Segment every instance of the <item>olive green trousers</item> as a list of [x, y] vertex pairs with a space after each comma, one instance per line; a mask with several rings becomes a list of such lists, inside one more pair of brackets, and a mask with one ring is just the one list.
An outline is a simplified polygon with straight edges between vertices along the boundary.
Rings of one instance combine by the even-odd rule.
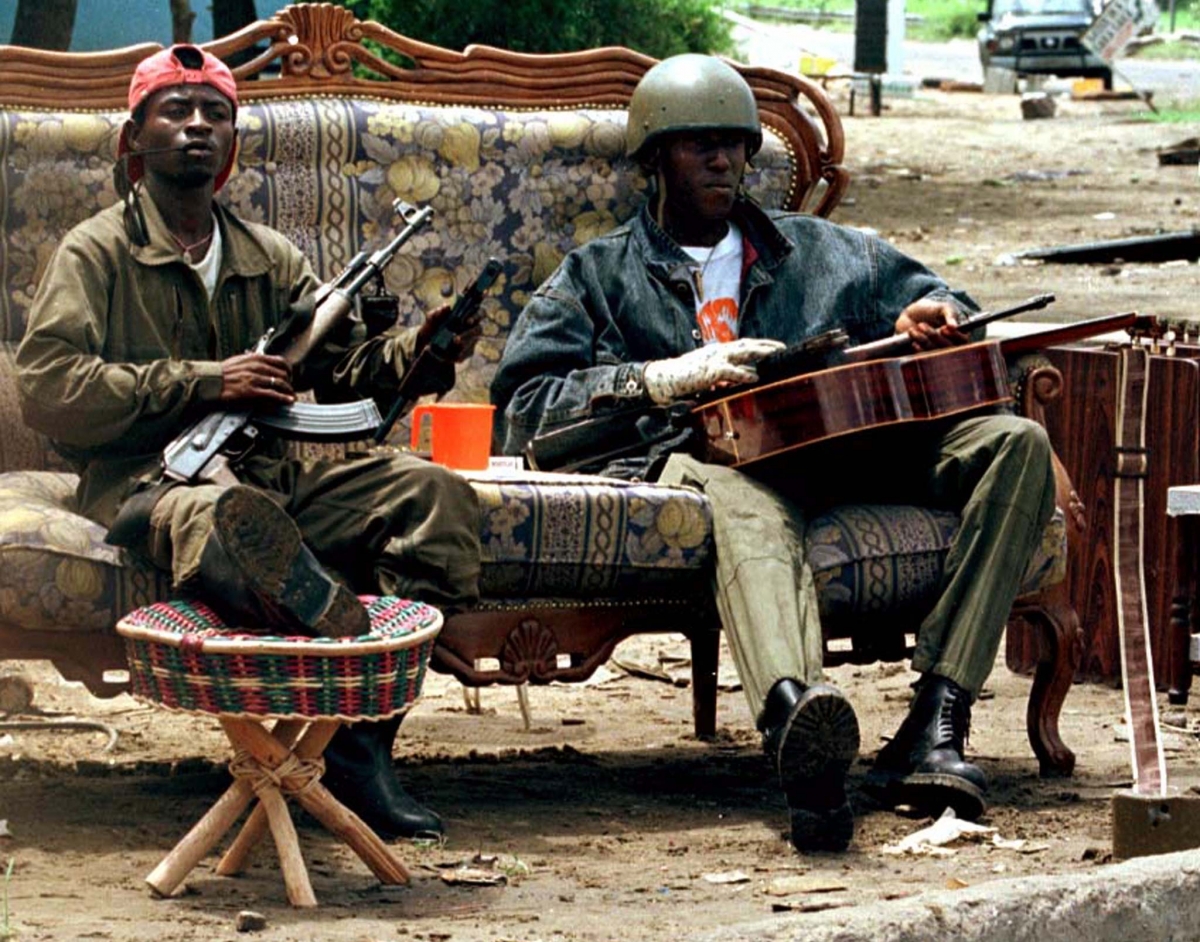
[[716, 555], [715, 602], [753, 716], [757, 719], [772, 685], [787, 677], [809, 685], [822, 677], [823, 644], [814, 579], [805, 555], [805, 519], [837, 502], [861, 502], [917, 504], [955, 510], [962, 520], [945, 559], [939, 600], [920, 626], [912, 664], [915, 671], [939, 673], [977, 696], [993, 666], [1008, 615], [1023, 576], [1054, 510], [1053, 456], [1044, 429], [1032, 421], [1009, 415], [989, 415], [918, 428], [867, 468], [806, 468], [799, 458], [788, 472], [761, 480], [731, 468], [703, 463], [683, 454], [670, 456], [659, 483], [690, 485], [704, 492], [711, 504]]
[[[453, 612], [469, 606], [478, 600], [480, 511], [473, 488], [461, 477], [439, 466], [411, 456], [397, 455], [334, 460], [292, 460], [253, 455], [234, 469], [239, 482], [262, 489], [294, 518], [308, 547], [328, 570], [337, 573], [355, 592], [389, 594], [423, 601]], [[150, 516], [147, 551], [152, 563], [171, 572], [177, 589], [195, 581], [202, 551], [213, 526], [213, 506], [225, 487], [214, 483], [171, 487], [156, 502]]]

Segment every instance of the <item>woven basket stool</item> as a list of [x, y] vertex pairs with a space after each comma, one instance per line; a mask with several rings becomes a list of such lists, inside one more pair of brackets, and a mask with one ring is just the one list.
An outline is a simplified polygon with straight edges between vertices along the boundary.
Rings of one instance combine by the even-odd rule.
[[442, 618], [440, 611], [422, 603], [387, 597], [363, 597], [372, 625], [368, 635], [334, 639], [254, 635], [230, 630], [211, 609], [199, 603], [176, 601], [154, 604], [131, 612], [118, 623], [117, 631], [124, 637], [134, 696], [167, 710], [217, 715], [235, 751], [229, 767], [235, 782], [145, 880], [159, 894], [169, 895], [218, 842], [257, 797], [258, 803], [216, 868], [219, 875], [241, 872], [252, 849], [269, 828], [275, 844], [289, 899], [293, 906], [317, 905], [286, 802], [291, 797], [354, 850], [383, 884], [406, 884], [410, 873], [390, 848], [360, 818], [336, 800], [320, 782], [324, 766], [321, 755], [342, 722], [390, 717], [407, 710], [418, 696]]

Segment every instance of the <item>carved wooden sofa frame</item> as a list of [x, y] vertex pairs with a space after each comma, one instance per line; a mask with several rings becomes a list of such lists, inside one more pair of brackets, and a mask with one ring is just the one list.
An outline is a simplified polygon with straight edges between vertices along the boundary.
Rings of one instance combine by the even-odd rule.
[[[526, 297], [567, 249], [628, 214], [638, 194], [625, 191], [620, 141], [624, 106], [651, 59], [620, 47], [541, 57], [476, 46], [459, 53], [419, 43], [329, 4], [295, 5], [205, 48], [223, 58], [253, 50], [235, 72], [239, 80], [241, 153], [237, 171], [222, 197], [292, 236], [325, 277], [334, 273], [366, 239], [363, 216], [384, 228], [391, 194], [434, 200], [451, 227], [416, 250], [419, 261], [388, 277], [403, 299], [402, 316], [416, 318], [449, 284], [459, 291], [504, 234], [496, 221], [530, 193], [520, 188], [546, 181], [536, 244], [522, 245], [497, 297], [489, 298], [482, 351], [461, 371], [455, 396], [482, 400], [506, 331]], [[0, 46], [0, 176], [3, 348], [0, 354], [0, 413], [7, 419], [0, 459], [0, 568], [29, 584], [0, 585], [0, 659], [50, 659], [62, 674], [105, 696], [125, 688], [110, 672], [125, 667], [113, 615], [167, 594], [169, 585], [106, 547], [95, 526], [46, 570], [40, 540], [50, 530], [73, 539], [69, 476], [46, 442], [20, 425], [11, 361], [34, 287], [58, 235], [102, 206], [128, 83], [136, 62], [159, 47], [146, 45], [82, 56]], [[470, 685], [583, 680], [608, 658], [618, 642], [638, 632], [683, 631], [692, 640], [695, 728], [700, 735], [714, 731], [719, 627], [710, 603], [704, 548], [655, 522], [635, 540], [614, 530], [644, 557], [621, 577], [587, 586], [593, 572], [583, 559], [569, 591], [554, 591], [560, 573], [522, 584], [522, 590], [488, 595], [476, 610], [450, 616], [438, 642], [434, 664]], [[769, 138], [751, 184], [765, 204], [829, 215], [848, 186], [841, 121], [823, 92], [809, 81], [768, 69], [741, 68], [759, 102]], [[1058, 736], [1057, 719], [1076, 666], [1078, 624], [1061, 584], [1020, 600], [1012, 618], [1035, 625], [1043, 644], [1029, 704], [1029, 735], [1044, 774], [1070, 773], [1074, 757]], [[850, 621], [827, 620], [827, 637], [854, 640], [851, 651], [830, 648], [829, 662], [908, 656], [903, 631], [869, 639]], [[1020, 411], [1031, 416], [1059, 392], [1056, 371], [1043, 363], [1020, 379]], [[477, 482], [485, 508], [500, 516], [519, 511], [515, 487], [542, 494], [538, 483]], [[504, 208], [463, 197], [482, 172], [499, 193], [496, 175], [512, 174]], [[524, 545], [508, 529], [485, 534], [485, 553]], [[316, 166], [322, 199], [305, 196], [307, 160]], [[330, 156], [342, 132], [355, 136], [353, 158]], [[308, 120], [326, 128], [319, 144], [296, 135]], [[411, 69], [395, 66], [372, 52], [380, 46], [408, 60]], [[1061, 477], [1060, 507], [1071, 508], [1070, 483]], [[639, 492], [622, 499], [642, 513], [647, 497]], [[1068, 514], [1068, 536], [1078, 539], [1083, 521]], [[53, 506], [40, 517], [28, 519], [40, 501]], [[319, 202], [321, 219], [303, 215]], [[404, 150], [416, 138], [425, 151]], [[79, 535], [90, 525], [76, 516]]]

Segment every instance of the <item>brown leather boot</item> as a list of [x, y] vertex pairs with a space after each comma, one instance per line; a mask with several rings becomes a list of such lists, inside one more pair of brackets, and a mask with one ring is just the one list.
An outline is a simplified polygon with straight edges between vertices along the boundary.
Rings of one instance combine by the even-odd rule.
[[224, 492], [215, 503], [213, 529], [201, 554], [198, 582], [202, 596], [229, 624], [250, 630], [326, 637], [367, 635], [370, 627], [369, 615], [356, 596], [323, 568], [303, 542], [299, 528], [289, 515], [263, 492], [249, 486], [237, 485]]
[[971, 696], [964, 688], [941, 676], [929, 674], [921, 680], [907, 716], [895, 736], [881, 751], [865, 783], [867, 789], [889, 807], [905, 803], [937, 818], [948, 807], [952, 807], [959, 818], [975, 821], [985, 810], [986, 775], [977, 766], [964, 760], [964, 744], [969, 731]]
[[776, 683], [769, 693], [758, 725], [764, 736], [764, 747], [774, 763], [787, 799], [791, 818], [791, 843], [799, 852], [845, 850], [853, 838], [854, 818], [845, 790], [846, 774], [859, 753], [860, 735], [857, 719], [850, 704], [836, 687], [823, 683], [805, 687], [795, 680], [785, 679]]

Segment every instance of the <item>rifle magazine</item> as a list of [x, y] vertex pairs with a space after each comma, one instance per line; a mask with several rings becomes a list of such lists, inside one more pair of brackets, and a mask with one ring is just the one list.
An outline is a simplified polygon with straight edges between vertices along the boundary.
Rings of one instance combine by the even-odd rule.
[[254, 422], [269, 428], [286, 438], [308, 441], [329, 442], [346, 442], [361, 439], [373, 433], [383, 420], [374, 399], [363, 399], [354, 402], [331, 404], [297, 402], [268, 412], [254, 414]]

